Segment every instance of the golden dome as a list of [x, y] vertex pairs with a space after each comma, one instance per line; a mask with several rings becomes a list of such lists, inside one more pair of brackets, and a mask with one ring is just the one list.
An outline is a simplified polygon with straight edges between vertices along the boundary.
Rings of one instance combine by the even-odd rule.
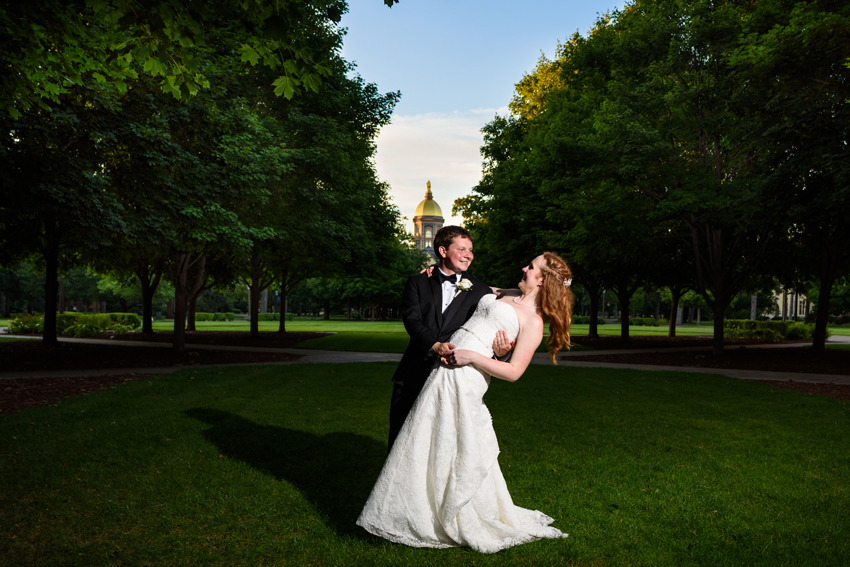
[[424, 200], [420, 202], [415, 211], [415, 217], [430, 216], [443, 217], [440, 206], [433, 200], [430, 181], [427, 181], [427, 190]]

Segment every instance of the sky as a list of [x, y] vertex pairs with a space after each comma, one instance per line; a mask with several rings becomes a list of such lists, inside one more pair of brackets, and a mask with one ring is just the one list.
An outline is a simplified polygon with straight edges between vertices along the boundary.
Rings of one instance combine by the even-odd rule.
[[340, 22], [348, 31], [344, 41], [343, 57], [357, 64], [357, 72], [368, 82], [376, 84], [381, 92], [400, 91], [402, 96], [394, 111], [391, 125], [385, 126], [378, 137], [376, 164], [380, 178], [391, 186], [391, 196], [405, 218], [406, 229], [412, 232], [412, 218], [416, 205], [424, 198], [427, 180], [431, 181], [435, 201], [441, 206], [447, 224], [461, 224], [461, 219], [450, 216], [454, 199], [468, 195], [480, 179], [482, 161], [479, 150], [484, 141], [480, 129], [498, 114], [505, 115], [517, 82], [534, 68], [541, 54], [553, 58], [558, 42], [564, 43], [575, 31], [584, 36], [601, 14], [624, 7], [623, 0], [539, 0], [532, 2], [497, 0], [401, 0], [390, 9], [380, 0], [349, 0], [349, 11]]

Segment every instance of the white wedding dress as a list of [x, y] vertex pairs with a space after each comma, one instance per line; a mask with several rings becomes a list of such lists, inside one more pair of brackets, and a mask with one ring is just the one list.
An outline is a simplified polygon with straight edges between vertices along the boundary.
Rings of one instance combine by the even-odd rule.
[[[499, 449], [490, 414], [482, 399], [490, 383], [490, 376], [471, 365], [452, 369], [437, 365], [432, 371], [399, 434], [357, 523], [371, 533], [395, 542], [416, 547], [442, 548], [467, 546], [484, 553], [494, 553], [509, 547], [543, 538], [555, 538], [568, 536], [550, 525], [554, 520], [541, 512], [518, 507], [513, 504], [497, 460]], [[491, 346], [498, 330], [504, 329], [512, 341], [518, 333], [518, 321], [513, 307], [497, 301], [493, 294], [482, 297], [472, 317], [450, 339], [459, 348], [474, 350], [489, 357], [493, 354]]]

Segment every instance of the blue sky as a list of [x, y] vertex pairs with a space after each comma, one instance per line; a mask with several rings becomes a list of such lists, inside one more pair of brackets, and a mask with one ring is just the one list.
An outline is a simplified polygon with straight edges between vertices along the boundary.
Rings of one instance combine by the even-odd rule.
[[356, 63], [360, 74], [366, 81], [377, 84], [382, 92], [401, 91], [402, 97], [394, 112], [392, 124], [384, 128], [378, 139], [377, 170], [382, 179], [391, 185], [393, 200], [407, 219], [408, 230], [412, 230], [412, 212], [424, 196], [426, 181], [431, 180], [434, 196], [449, 223], [461, 221], [450, 216], [453, 200], [468, 194], [480, 178], [482, 137], [479, 130], [497, 114], [505, 114], [516, 82], [533, 69], [541, 53], [552, 58], [558, 41], [563, 42], [576, 31], [584, 36], [600, 14], [625, 5], [622, 1], [612, 0], [511, 2], [502, 0], [403, 0], [388, 9], [381, 0], [349, 0], [349, 13], [342, 17], [342, 25], [348, 29], [342, 56]]

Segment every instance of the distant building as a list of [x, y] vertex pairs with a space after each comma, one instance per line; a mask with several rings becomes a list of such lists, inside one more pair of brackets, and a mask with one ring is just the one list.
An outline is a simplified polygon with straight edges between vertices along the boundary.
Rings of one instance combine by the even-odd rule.
[[420, 202], [416, 209], [413, 219], [414, 229], [414, 237], [416, 248], [424, 251], [430, 255], [436, 263], [437, 255], [433, 247], [433, 238], [437, 231], [443, 226], [445, 221], [440, 206], [433, 199], [430, 180], [426, 185], [427, 189], [424, 200]]

